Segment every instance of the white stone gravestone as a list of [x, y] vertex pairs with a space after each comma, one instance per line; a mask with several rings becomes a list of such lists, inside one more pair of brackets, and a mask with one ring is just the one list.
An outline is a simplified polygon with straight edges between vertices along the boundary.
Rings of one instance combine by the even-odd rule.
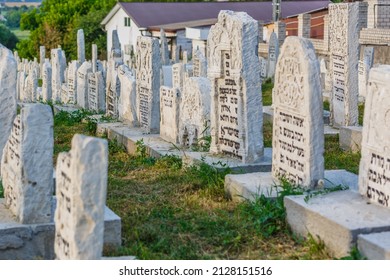
[[132, 126], [138, 126], [137, 114], [137, 110], [136, 84], [135, 77], [132, 73], [128, 66], [124, 65], [118, 66], [118, 75], [121, 85], [121, 89], [118, 107], [119, 119], [121, 121]]
[[171, 142], [175, 144], [179, 142], [179, 121], [180, 115], [179, 111], [180, 105], [180, 92], [178, 88], [173, 88], [162, 86], [160, 89], [160, 113], [161, 117], [160, 124], [160, 137], [165, 140]]

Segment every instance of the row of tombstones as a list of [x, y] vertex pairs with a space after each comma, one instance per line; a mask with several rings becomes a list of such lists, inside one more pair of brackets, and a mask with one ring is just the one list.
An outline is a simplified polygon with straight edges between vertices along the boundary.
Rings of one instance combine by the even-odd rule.
[[[21, 109], [20, 114], [16, 115], [17, 110], [16, 79], [17, 72], [16, 67], [17, 63], [11, 51], [0, 45], [0, 139], [1, 179], [4, 189], [4, 197], [5, 205], [15, 217], [17, 221], [23, 224], [34, 224], [55, 222], [55, 238], [54, 249], [57, 259], [99, 259], [102, 255], [103, 244], [104, 214], [107, 182], [108, 154], [107, 140], [77, 135], [73, 136], [71, 152], [59, 153], [56, 169], [56, 198], [53, 198], [53, 150], [54, 146], [53, 127], [53, 115], [50, 106], [42, 104], [25, 104]], [[55, 212], [52, 210], [56, 204]]]

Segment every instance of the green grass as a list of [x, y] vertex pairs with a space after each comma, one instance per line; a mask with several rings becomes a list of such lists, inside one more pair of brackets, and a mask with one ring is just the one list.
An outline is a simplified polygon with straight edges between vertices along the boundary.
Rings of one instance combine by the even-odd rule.
[[272, 105], [272, 94], [273, 84], [271, 80], [272, 79], [267, 79], [262, 85], [262, 98], [263, 106], [268, 106]]
[[4, 191], [3, 186], [1, 180], [0, 183], [0, 198], [3, 198], [4, 196]]
[[28, 39], [30, 35], [30, 31], [29, 30], [25, 30], [23, 31], [17, 28], [15, 29], [16, 28], [10, 30], [16, 35], [16, 36], [19, 40], [23, 40]]

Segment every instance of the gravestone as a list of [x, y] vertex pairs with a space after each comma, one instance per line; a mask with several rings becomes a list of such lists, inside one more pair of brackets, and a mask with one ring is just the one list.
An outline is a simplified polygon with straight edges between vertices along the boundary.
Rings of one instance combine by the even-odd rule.
[[323, 154], [324, 150], [322, 93], [321, 89], [319, 64], [313, 47], [310, 41], [304, 38], [291, 36], [286, 39], [278, 60], [275, 77], [275, 84], [273, 92], [273, 102], [274, 112], [272, 150], [273, 154], [272, 163], [272, 173], [275, 180], [283, 177], [296, 184], [306, 187], [312, 188], [316, 186], [319, 180], [324, 179], [324, 163]]
[[42, 98], [44, 102], [47, 102], [52, 100], [52, 69], [49, 59], [45, 59], [45, 61], [42, 68]]
[[6, 207], [16, 216], [18, 221], [23, 224], [44, 223], [49, 223], [52, 219], [53, 170], [53, 163], [52, 165], [54, 144], [53, 131], [53, 115], [50, 106], [41, 104], [30, 104], [23, 107], [20, 114], [14, 120], [12, 131], [5, 146], [2, 158], [1, 171], [2, 181], [4, 188], [4, 195], [6, 203]]
[[25, 89], [25, 101], [30, 102], [36, 102], [37, 100], [37, 95], [38, 81], [38, 77], [37, 73], [34, 68], [33, 70], [31, 70], [26, 80], [27, 85]]
[[172, 66], [172, 87], [177, 88], [181, 91], [183, 90], [184, 74], [185, 70], [184, 69], [184, 65], [181, 63], [177, 63], [173, 65]]
[[171, 142], [175, 144], [179, 142], [179, 130], [178, 132], [180, 113], [179, 109], [180, 103], [180, 92], [178, 88], [173, 88], [162, 86], [160, 89], [160, 113], [161, 117], [160, 124], [160, 137], [165, 140]]
[[260, 77], [263, 82], [267, 77], [267, 60], [265, 58], [261, 57], [259, 57], [260, 67]]
[[160, 97], [159, 99], [160, 91], [160, 74], [161, 64], [159, 44], [158, 40], [154, 38], [139, 36], [137, 40], [137, 67], [136, 76], [137, 98], [137, 115], [140, 126], [145, 133], [159, 133], [160, 125]]
[[262, 113], [261, 89], [259, 60], [257, 55], [258, 33], [258, 22], [245, 13], [236, 13], [229, 11], [220, 11], [218, 21], [210, 30], [208, 40], [208, 77], [211, 81], [211, 133], [212, 141], [210, 149], [211, 153], [223, 154], [234, 158], [246, 163], [256, 163], [263, 154]]
[[0, 44], [0, 107], [1, 105], [0, 114], [0, 159], [3, 153], [3, 149], [7, 141], [13, 126], [13, 121], [16, 115], [17, 107], [17, 95], [16, 91], [17, 75], [17, 63], [11, 51], [7, 49], [7, 48]]
[[268, 62], [267, 71], [268, 69], [267, 77], [269, 78], [273, 78], [275, 74], [275, 69], [279, 54], [279, 42], [277, 36], [274, 32], [272, 32], [269, 40], [268, 49]]
[[165, 33], [163, 29], [161, 29], [160, 32], [161, 50], [161, 64], [164, 65], [170, 65], [170, 62], [169, 53], [167, 39]]
[[121, 85], [121, 89], [118, 107], [119, 119], [121, 121], [132, 126], [138, 126], [137, 113], [137, 107], [136, 102], [137, 98], [136, 93], [136, 84], [135, 77], [132, 73], [128, 66], [124, 65], [118, 66], [118, 75]]
[[196, 50], [198, 51], [195, 51], [193, 59], [193, 77], [207, 77], [207, 61], [205, 57], [201, 51], [200, 50]]
[[179, 144], [186, 146], [198, 145], [203, 137], [210, 135], [210, 120], [211, 84], [209, 79], [204, 77], [192, 77], [190, 78], [186, 78], [181, 96], [182, 100], [180, 104], [179, 134]]
[[374, 55], [374, 48], [372, 47], [365, 47], [364, 49], [363, 56], [362, 60], [359, 60], [358, 72], [359, 90], [359, 98], [363, 98], [363, 100], [366, 96], [368, 79], [369, 70], [371, 69], [373, 63]]
[[86, 61], [78, 68], [77, 73], [77, 105], [82, 108], [87, 109], [88, 107], [88, 75], [92, 70], [92, 66], [90, 62]]
[[106, 102], [105, 89], [105, 85], [103, 76], [101, 71], [98, 72], [88, 73], [88, 108], [93, 111], [98, 112], [104, 112], [106, 111], [106, 107], [105, 100]]
[[104, 223], [104, 214], [107, 186], [108, 154], [108, 146], [106, 140], [76, 134], [72, 140], [72, 147], [69, 153], [60, 153], [57, 160], [56, 179], [56, 189], [57, 207], [55, 213], [55, 238], [54, 247], [56, 259], [66, 260], [93, 260], [100, 259], [102, 255], [103, 245]]
[[362, 144], [359, 174], [359, 192], [373, 202], [390, 208], [390, 203], [389, 199], [390, 195], [390, 142], [389, 133], [387, 127], [390, 123], [390, 106], [389, 99], [390, 89], [388, 84], [390, 77], [390, 66], [384, 64], [383, 66], [372, 68], [370, 72], [367, 95], [365, 104], [364, 121], [362, 136]]
[[58, 49], [52, 49], [51, 52], [52, 75], [52, 98], [53, 102], [60, 101], [61, 101], [61, 87], [62, 85], [65, 81], [65, 76], [66, 62], [64, 66], [64, 60], [63, 53], [61, 49], [57, 48]]
[[77, 47], [78, 61], [80, 65], [84, 63], [85, 59], [85, 40], [84, 33], [83, 29], [79, 29], [77, 33]]
[[331, 121], [332, 125], [337, 127], [342, 126], [354, 126], [358, 124], [358, 84], [359, 34], [360, 29], [359, 20], [359, 2], [354, 3], [349, 3], [329, 4], [329, 15], [330, 59], [330, 68], [333, 86], [330, 97]]
[[[46, 51], [45, 46], [40, 46], [40, 68], [41, 72], [40, 70], [41, 75], [43, 75], [43, 67], [46, 60]], [[42, 79], [42, 76], [41, 77]]]
[[24, 101], [25, 95], [25, 86], [26, 74], [23, 70], [19, 72], [18, 71], [17, 80], [17, 91], [18, 100], [23, 101]]
[[63, 101], [64, 103], [71, 104], [75, 104], [77, 100], [77, 78], [78, 70], [80, 65], [78, 61], [75, 60], [71, 62], [70, 63], [67, 70], [67, 86], [68, 88], [67, 95]]

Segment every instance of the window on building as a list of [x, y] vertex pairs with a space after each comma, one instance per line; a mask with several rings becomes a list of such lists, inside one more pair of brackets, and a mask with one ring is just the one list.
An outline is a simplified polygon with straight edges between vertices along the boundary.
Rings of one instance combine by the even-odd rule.
[[131, 26], [131, 21], [130, 17], [125, 17], [124, 20], [124, 26], [128, 27]]

